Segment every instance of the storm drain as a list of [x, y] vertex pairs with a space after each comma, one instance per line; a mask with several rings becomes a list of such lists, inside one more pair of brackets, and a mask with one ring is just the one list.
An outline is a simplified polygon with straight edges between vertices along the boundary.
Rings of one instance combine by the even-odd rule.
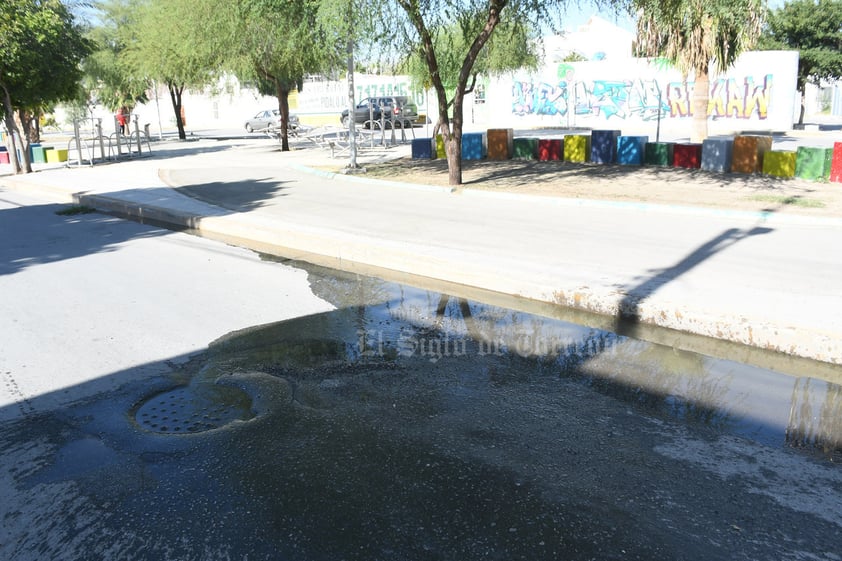
[[248, 395], [238, 389], [218, 386], [203, 388], [199, 391], [195, 388], [188, 386], [157, 394], [150, 397], [137, 408], [134, 417], [138, 425], [146, 431], [168, 434], [190, 434], [216, 429], [236, 420], [248, 420], [254, 416], [251, 410], [251, 401]]

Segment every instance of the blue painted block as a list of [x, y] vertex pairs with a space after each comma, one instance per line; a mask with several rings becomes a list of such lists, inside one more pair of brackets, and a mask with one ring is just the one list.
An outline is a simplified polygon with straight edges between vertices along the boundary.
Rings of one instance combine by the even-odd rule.
[[462, 159], [467, 160], [479, 160], [483, 158], [484, 154], [483, 137], [483, 133], [463, 133], [461, 145], [462, 145]]
[[610, 164], [617, 162], [617, 139], [621, 136], [621, 131], [617, 130], [593, 130], [591, 133], [591, 150], [590, 161], [596, 163]]
[[733, 139], [723, 139], [709, 138], [702, 141], [701, 169], [708, 171], [723, 173], [731, 170], [733, 147], [734, 142]]
[[435, 154], [432, 138], [417, 138], [412, 140], [412, 159], [435, 159]]
[[645, 147], [648, 141], [648, 136], [619, 136], [617, 139], [617, 162], [621, 164], [630, 165], [643, 165], [645, 154]]
[[29, 146], [29, 159], [31, 163], [36, 163], [36, 158], [40, 155], [41, 157], [39, 164], [45, 161], [43, 157], [43, 152], [36, 149], [41, 148], [41, 144], [37, 143], [31, 143]]

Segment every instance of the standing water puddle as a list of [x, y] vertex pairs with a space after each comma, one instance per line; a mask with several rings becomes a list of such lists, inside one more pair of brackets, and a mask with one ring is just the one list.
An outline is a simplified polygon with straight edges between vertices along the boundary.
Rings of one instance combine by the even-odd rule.
[[[641, 412], [665, 416], [748, 438], [766, 445], [789, 445], [832, 453], [842, 448], [842, 367], [751, 350], [765, 364], [781, 363], [782, 369], [757, 366], [627, 337], [606, 330], [373, 278], [306, 265], [314, 292], [337, 307], [335, 312], [235, 334], [216, 344], [217, 351], [235, 348], [242, 358], [239, 368], [252, 366], [283, 373], [304, 365], [308, 368], [340, 362], [351, 365], [392, 362], [398, 367], [405, 361], [424, 362], [432, 366], [452, 361], [508, 360], [520, 379], [556, 377], [574, 381], [623, 402]], [[454, 380], [453, 398], [477, 391], [484, 384], [495, 384], [493, 366], [478, 381], [476, 373]], [[681, 345], [682, 335], [672, 332], [666, 335]], [[341, 383], [335, 380], [322, 380], [322, 388]], [[706, 339], [704, 345], [717, 345]]]

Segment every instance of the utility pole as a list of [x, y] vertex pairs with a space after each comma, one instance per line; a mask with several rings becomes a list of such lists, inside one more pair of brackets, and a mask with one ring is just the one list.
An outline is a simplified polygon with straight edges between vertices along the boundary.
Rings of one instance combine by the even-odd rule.
[[355, 122], [354, 62], [353, 54], [354, 52], [354, 33], [353, 18], [354, 4], [353, 0], [348, 0], [348, 19], [347, 56], [348, 106], [349, 110], [348, 117], [349, 161], [347, 168], [348, 172], [353, 173], [359, 169], [357, 161], [357, 148]]

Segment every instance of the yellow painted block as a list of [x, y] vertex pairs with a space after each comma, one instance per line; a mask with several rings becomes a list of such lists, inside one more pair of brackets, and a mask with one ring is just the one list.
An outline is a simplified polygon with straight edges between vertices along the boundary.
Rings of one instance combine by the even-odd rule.
[[436, 158], [446, 158], [445, 144], [444, 143], [443, 135], [439, 134], [435, 137], [436, 153]]
[[568, 162], [588, 162], [590, 153], [590, 135], [565, 135], [563, 141], [563, 152], [564, 160]]
[[780, 177], [794, 177], [796, 169], [797, 155], [797, 151], [773, 151], [765, 152], [762, 165], [764, 174]]
[[47, 163], [55, 163], [66, 162], [68, 159], [68, 150], [64, 149], [52, 149], [50, 150], [45, 150], [45, 154]]

